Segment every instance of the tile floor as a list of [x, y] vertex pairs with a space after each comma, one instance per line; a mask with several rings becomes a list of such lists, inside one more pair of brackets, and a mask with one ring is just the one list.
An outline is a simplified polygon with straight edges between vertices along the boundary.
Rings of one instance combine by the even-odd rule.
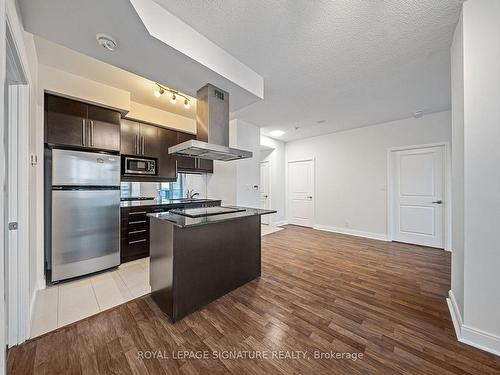
[[95, 314], [146, 294], [150, 293], [149, 278], [149, 258], [146, 258], [120, 265], [116, 270], [94, 275], [90, 277], [63, 283], [38, 291], [34, 309], [31, 331], [31, 338], [35, 337]]
[[[113, 270], [77, 280], [63, 283], [38, 291], [35, 304], [31, 329], [31, 339], [56, 329], [113, 307], [151, 292], [149, 281], [149, 257], [135, 261], [126, 263]], [[279, 227], [273, 227], [263, 224], [260, 231], [262, 236], [277, 232], [284, 229]]]

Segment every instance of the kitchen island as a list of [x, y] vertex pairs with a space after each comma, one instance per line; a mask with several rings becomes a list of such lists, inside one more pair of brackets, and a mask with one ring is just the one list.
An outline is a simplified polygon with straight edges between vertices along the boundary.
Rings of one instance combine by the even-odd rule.
[[169, 212], [149, 214], [150, 220], [150, 272], [151, 296], [161, 310], [175, 322], [229, 292], [260, 276], [261, 272], [261, 216], [277, 212], [276, 211], [239, 207], [219, 207], [173, 210]]

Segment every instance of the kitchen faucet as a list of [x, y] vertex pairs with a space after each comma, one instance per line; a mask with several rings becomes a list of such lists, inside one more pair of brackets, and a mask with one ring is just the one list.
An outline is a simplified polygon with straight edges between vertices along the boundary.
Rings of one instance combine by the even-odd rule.
[[188, 199], [192, 199], [196, 196], [199, 196], [199, 193], [195, 192], [194, 189], [190, 190], [188, 188], [187, 193], [187, 197]]

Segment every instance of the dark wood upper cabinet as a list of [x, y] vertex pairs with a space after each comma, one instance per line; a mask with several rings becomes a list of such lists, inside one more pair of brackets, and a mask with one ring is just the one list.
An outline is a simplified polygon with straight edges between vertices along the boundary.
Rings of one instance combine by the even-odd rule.
[[141, 155], [144, 156], [154, 158], [160, 158], [160, 141], [158, 132], [159, 128], [155, 126], [142, 123], [140, 125], [140, 145]]
[[201, 159], [197, 159], [197, 169], [200, 171], [208, 173], [213, 173], [213, 160]]
[[[177, 156], [177, 166], [178, 170], [182, 172], [193, 173], [213, 173], [213, 161], [211, 160], [197, 158], [185, 157]], [[190, 134], [188, 133], [178, 132], [178, 143], [181, 143], [191, 139], [196, 139], [196, 135]]]
[[168, 154], [168, 148], [172, 146], [177, 144], [177, 132], [169, 129], [162, 128], [158, 128], [159, 137], [160, 141], [160, 149], [159, 172], [159, 176], [164, 179], [175, 180], [177, 179], [176, 157]]
[[51, 95], [45, 95], [46, 120], [45, 123], [45, 142], [54, 145], [63, 145], [75, 147], [84, 147], [86, 139], [86, 131], [87, 105], [84, 103], [64, 98]]
[[[177, 156], [177, 167], [179, 171], [194, 171], [196, 168], [196, 159], [194, 158]], [[192, 139], [196, 139], [196, 136], [192, 134], [182, 132], [178, 132], [177, 135], [177, 142], [178, 144]]]
[[90, 139], [89, 139], [91, 147], [99, 149], [114, 151], [120, 151], [120, 120], [121, 116], [119, 112], [91, 105], [88, 105], [88, 118], [90, 129]]
[[139, 140], [140, 124], [134, 121], [123, 119], [122, 118], [120, 127], [121, 133], [121, 154], [130, 155], [138, 155], [138, 144]]
[[116, 111], [95, 106], [73, 100], [52, 95], [46, 94], [45, 97], [46, 119], [45, 126], [45, 141], [50, 145], [102, 150], [116, 152], [120, 151], [120, 113]]
[[158, 132], [159, 128], [155, 126], [137, 122], [132, 120], [122, 119], [121, 124], [121, 153], [127, 155], [142, 156], [152, 158], [160, 158], [160, 141]]

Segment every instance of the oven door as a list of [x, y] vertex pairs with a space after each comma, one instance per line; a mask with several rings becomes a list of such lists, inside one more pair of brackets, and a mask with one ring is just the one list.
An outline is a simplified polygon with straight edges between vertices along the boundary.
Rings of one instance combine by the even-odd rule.
[[137, 158], [129, 157], [125, 157], [124, 164], [124, 173], [127, 174], [153, 175], [156, 175], [156, 161], [152, 159]]

